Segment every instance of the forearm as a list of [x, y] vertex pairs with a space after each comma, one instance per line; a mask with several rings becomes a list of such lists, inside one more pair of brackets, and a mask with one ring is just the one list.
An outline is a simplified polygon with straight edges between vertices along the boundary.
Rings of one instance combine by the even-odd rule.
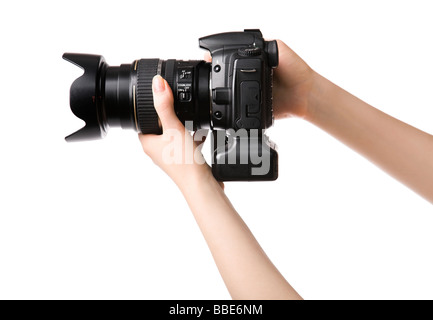
[[221, 275], [233, 299], [301, 299], [294, 289], [290, 286], [268, 258], [245, 223], [237, 213], [224, 193], [217, 181], [210, 175], [208, 181], [191, 184], [186, 188], [181, 189], [205, 238]]
[[321, 128], [364, 156], [429, 201], [433, 203], [433, 136], [428, 134], [398, 120], [376, 109], [345, 91], [319, 75], [315, 74], [315, 85], [310, 93], [311, 106], [309, 114], [306, 119]]

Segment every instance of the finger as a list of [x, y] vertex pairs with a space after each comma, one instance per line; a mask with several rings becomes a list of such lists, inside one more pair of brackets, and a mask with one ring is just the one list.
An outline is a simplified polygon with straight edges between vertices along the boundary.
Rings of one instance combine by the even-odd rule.
[[157, 75], [153, 78], [152, 85], [154, 105], [162, 125], [163, 129], [174, 128], [179, 128], [180, 122], [175, 113], [174, 108], [174, 101], [172, 92], [166, 80], [164, 80], [161, 76]]
[[212, 58], [209, 52], [205, 52], [204, 55], [204, 60], [207, 62], [212, 62]]

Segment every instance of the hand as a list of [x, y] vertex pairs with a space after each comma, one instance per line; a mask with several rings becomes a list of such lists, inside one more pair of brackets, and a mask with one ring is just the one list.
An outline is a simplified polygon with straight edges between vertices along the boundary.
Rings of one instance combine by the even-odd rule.
[[[274, 72], [273, 83], [273, 112], [275, 119], [282, 119], [294, 116], [303, 118], [307, 118], [310, 108], [309, 96], [313, 86], [315, 72], [293, 51], [281, 40], [277, 40], [279, 52], [279, 65]], [[207, 51], [204, 58], [208, 63], [212, 60], [210, 55]]]
[[198, 179], [205, 180], [214, 179], [211, 172], [210, 168], [206, 163], [201, 153], [201, 146], [204, 139], [196, 139], [201, 143], [197, 143], [191, 135], [185, 128], [176, 115], [174, 109], [172, 92], [167, 82], [161, 77], [157, 75], [153, 78], [153, 82], [152, 86], [153, 92], [154, 105], [160, 120], [163, 130], [163, 135], [139, 134], [139, 138], [141, 142], [144, 152], [164, 171], [168, 174], [171, 178], [181, 189], [191, 183], [196, 183]]
[[281, 119], [294, 116], [304, 118], [308, 117], [310, 111], [311, 105], [309, 101], [310, 95], [314, 82], [314, 71], [293, 51], [281, 40], [277, 40], [279, 52], [279, 65], [274, 72], [273, 83], [273, 106], [275, 119]]
[[[155, 135], [139, 135], [145, 153], [172, 178], [181, 190], [199, 226], [215, 260], [217, 266], [231, 295], [235, 299], [302, 299], [279, 272], [266, 255], [251, 232], [242, 219], [237, 213], [224, 193], [222, 184], [218, 184], [204, 160], [200, 151], [200, 147], [178, 119], [174, 111], [172, 93], [166, 81], [159, 76], [155, 76], [153, 80], [153, 91], [154, 105], [162, 124], [163, 134], [159, 136]], [[175, 159], [177, 153], [181, 158], [171, 164], [173, 155]], [[192, 161], [187, 161], [191, 156], [191, 152], [195, 155]]]

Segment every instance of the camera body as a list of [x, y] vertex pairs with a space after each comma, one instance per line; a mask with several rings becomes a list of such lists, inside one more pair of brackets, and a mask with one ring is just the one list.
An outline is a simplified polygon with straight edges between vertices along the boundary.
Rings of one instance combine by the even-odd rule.
[[273, 145], [263, 132], [273, 124], [272, 93], [272, 80], [273, 70], [278, 64], [278, 47], [276, 41], [265, 41], [260, 30], [244, 30], [244, 32], [223, 33], [200, 38], [199, 43], [200, 47], [209, 50], [212, 60], [210, 87], [212, 100], [211, 105], [211, 118], [213, 159], [212, 168], [213, 174], [219, 181], [248, 181], [275, 180], [278, 176], [278, 155]]
[[172, 90], [174, 98], [174, 109], [179, 119], [191, 130], [211, 129], [212, 173], [218, 181], [254, 181], [275, 180], [278, 176], [278, 156], [274, 146], [263, 132], [273, 124], [272, 95], [272, 80], [273, 70], [278, 64], [278, 49], [276, 41], [265, 41], [260, 31], [255, 29], [211, 35], [199, 39], [200, 47], [209, 50], [213, 62], [151, 59], [142, 59], [118, 66], [109, 66], [102, 56], [85, 54], [65, 53], [63, 58], [84, 69], [84, 74], [73, 82], [70, 91], [70, 103], [72, 112], [86, 122], [86, 126], [65, 138], [69, 142], [104, 138], [110, 127], [120, 127], [124, 129], [131, 129], [144, 134], [162, 134], [162, 128], [153, 104], [152, 83], [153, 78], [157, 73], [166, 79]]

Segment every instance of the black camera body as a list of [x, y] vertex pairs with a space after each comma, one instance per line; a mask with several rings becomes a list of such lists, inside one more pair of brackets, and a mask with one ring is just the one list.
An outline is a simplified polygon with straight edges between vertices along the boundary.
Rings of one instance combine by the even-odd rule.
[[116, 67], [109, 67], [102, 56], [83, 54], [65, 53], [63, 58], [85, 69], [85, 73], [72, 84], [70, 92], [70, 102], [73, 113], [86, 122], [86, 126], [66, 138], [67, 141], [89, 140], [103, 138], [110, 127], [130, 128], [142, 133], [161, 134], [162, 130], [154, 107], [151, 84], [154, 75], [159, 74], [166, 79], [173, 92], [175, 112], [184, 124], [192, 124], [191, 130], [211, 129], [212, 159], [212, 173], [218, 181], [258, 181], [275, 180], [278, 176], [278, 155], [273, 145], [263, 132], [273, 124], [272, 95], [272, 78], [273, 70], [278, 64], [278, 49], [276, 41], [264, 41], [260, 30], [246, 30], [242, 32], [233, 32], [216, 34], [198, 39], [200, 47], [209, 50], [213, 62], [149, 59], [143, 59]]
[[[278, 64], [278, 49], [276, 41], [264, 41], [260, 30], [246, 30], [242, 32], [224, 33], [201, 38], [199, 42], [200, 47], [209, 50], [212, 57], [211, 87], [212, 97], [212, 125], [214, 142], [212, 171], [216, 178], [223, 181], [264, 180], [275, 180], [278, 176], [278, 156], [273, 146], [264, 134], [264, 130], [271, 126], [273, 122], [272, 105], [272, 78], [273, 70]], [[225, 135], [219, 134], [215, 130], [235, 131]], [[256, 151], [261, 161], [255, 161], [253, 155]], [[265, 165], [270, 170], [253, 170]], [[219, 142], [224, 136], [228, 137], [225, 144]], [[244, 130], [243, 134], [235, 134], [240, 130]]]

